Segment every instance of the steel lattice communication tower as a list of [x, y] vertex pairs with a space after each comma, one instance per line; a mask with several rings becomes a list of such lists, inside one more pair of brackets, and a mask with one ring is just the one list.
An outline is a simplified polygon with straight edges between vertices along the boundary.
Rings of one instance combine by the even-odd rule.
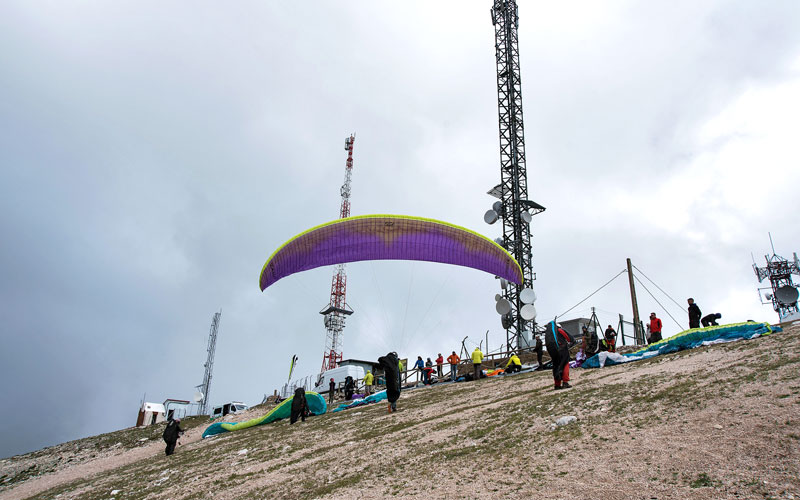
[[490, 194], [500, 199], [502, 205], [494, 205], [501, 209], [496, 212], [503, 221], [502, 245], [521, 265], [524, 280], [522, 285], [508, 284], [503, 293], [504, 297], [511, 303], [511, 311], [503, 317], [503, 325], [507, 332], [507, 343], [510, 351], [520, 346], [520, 338], [524, 330], [532, 331], [536, 320], [526, 321], [519, 312], [524, 304], [520, 301], [520, 292], [526, 288], [531, 288], [535, 276], [532, 270], [532, 250], [529, 224], [532, 216], [545, 210], [542, 206], [527, 199], [528, 195], [520, 69], [517, 31], [518, 27], [518, 8], [515, 0], [494, 0], [491, 15], [495, 33], [501, 172], [501, 184], [490, 190]]
[[[329, 304], [320, 312], [324, 317], [324, 322], [326, 329], [326, 345], [322, 363], [321, 372], [330, 369], [336, 368], [342, 359], [342, 335], [345, 324], [345, 318], [354, 312], [346, 303], [346, 282], [347, 278], [344, 264], [337, 264], [332, 281], [330, 300]], [[340, 218], [350, 217], [350, 204], [351, 180], [353, 161], [353, 150], [355, 135], [351, 133], [351, 136], [345, 139], [345, 149], [348, 153], [347, 157], [344, 182], [340, 190], [342, 198], [340, 212]]]
[[211, 324], [207, 349], [207, 360], [204, 366], [205, 371], [202, 385], [196, 386], [202, 395], [201, 404], [199, 410], [199, 415], [205, 415], [209, 414], [209, 395], [215, 352], [216, 342], [221, 315], [221, 311], [214, 314]]
[[[774, 309], [779, 315], [781, 322], [800, 319], [800, 309], [798, 305], [798, 289], [792, 280], [792, 275], [800, 275], [800, 261], [794, 252], [792, 262], [776, 254], [773, 246], [773, 256], [765, 255], [767, 266], [759, 267], [753, 262], [753, 269], [760, 283], [767, 278], [770, 282], [770, 286], [767, 290], [772, 290], [763, 297], [772, 303]], [[759, 292], [766, 289], [761, 288]], [[770, 234], [770, 241], [773, 241]]]

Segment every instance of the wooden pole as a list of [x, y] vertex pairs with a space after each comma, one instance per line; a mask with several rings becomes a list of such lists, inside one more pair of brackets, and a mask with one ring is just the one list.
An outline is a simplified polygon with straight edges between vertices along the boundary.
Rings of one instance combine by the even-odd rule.
[[634, 278], [632, 272], [632, 266], [631, 259], [627, 257], [627, 270], [628, 274], [633, 314], [634, 332], [634, 336], [636, 344], [644, 344], [643, 332], [641, 332], [641, 326], [638, 307], [634, 282]]

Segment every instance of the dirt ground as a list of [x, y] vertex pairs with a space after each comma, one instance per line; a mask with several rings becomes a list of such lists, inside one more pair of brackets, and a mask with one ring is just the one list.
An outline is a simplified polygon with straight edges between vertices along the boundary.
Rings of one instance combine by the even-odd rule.
[[[314, 417], [290, 427], [286, 420], [200, 441], [206, 421], [192, 422], [174, 456], [165, 458], [159, 430], [128, 430], [101, 436], [102, 440], [83, 440], [0, 461], [0, 498], [208, 498], [317, 498], [340, 499], [370, 497], [440, 498], [655, 499], [800, 499], [800, 326], [757, 339], [710, 346], [602, 369], [572, 371], [573, 389], [553, 391], [551, 373], [537, 372], [465, 383], [436, 385], [403, 392], [398, 404], [402, 411], [389, 414], [384, 403]], [[253, 418], [268, 411], [259, 407], [235, 419]], [[556, 427], [557, 418], [574, 415], [574, 423]]]

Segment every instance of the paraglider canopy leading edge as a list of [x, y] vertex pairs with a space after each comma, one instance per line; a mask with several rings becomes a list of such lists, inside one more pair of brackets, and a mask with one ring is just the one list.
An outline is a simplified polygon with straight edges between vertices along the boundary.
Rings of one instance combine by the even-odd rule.
[[392, 215], [365, 215], [335, 220], [312, 228], [292, 238], [276, 250], [265, 263], [260, 275], [260, 287], [262, 291], [279, 280], [290, 275], [319, 267], [344, 263], [371, 260], [413, 260], [443, 263], [472, 268], [490, 273], [520, 285], [523, 279], [520, 265], [505, 249], [492, 240], [465, 228], [441, 221], [426, 218]]

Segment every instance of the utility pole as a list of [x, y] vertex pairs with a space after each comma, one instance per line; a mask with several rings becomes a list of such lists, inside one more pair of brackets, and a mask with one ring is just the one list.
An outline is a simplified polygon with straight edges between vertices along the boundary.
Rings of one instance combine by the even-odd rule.
[[638, 344], [645, 344], [644, 333], [642, 330], [641, 325], [637, 300], [634, 282], [634, 277], [632, 273], [632, 266], [631, 259], [627, 257], [627, 268], [631, 297], [632, 308], [633, 312], [634, 334], [635, 342]]
[[[345, 325], [345, 318], [353, 313], [346, 302], [346, 282], [347, 278], [344, 264], [337, 264], [332, 281], [330, 300], [328, 305], [320, 312], [324, 317], [324, 324], [326, 328], [326, 344], [322, 362], [321, 373], [327, 370], [336, 368], [342, 360], [342, 336]], [[350, 203], [351, 179], [353, 163], [353, 150], [355, 135], [351, 134], [345, 141], [344, 147], [348, 154], [346, 162], [345, 178], [340, 190], [341, 196], [340, 219], [350, 217]]]

